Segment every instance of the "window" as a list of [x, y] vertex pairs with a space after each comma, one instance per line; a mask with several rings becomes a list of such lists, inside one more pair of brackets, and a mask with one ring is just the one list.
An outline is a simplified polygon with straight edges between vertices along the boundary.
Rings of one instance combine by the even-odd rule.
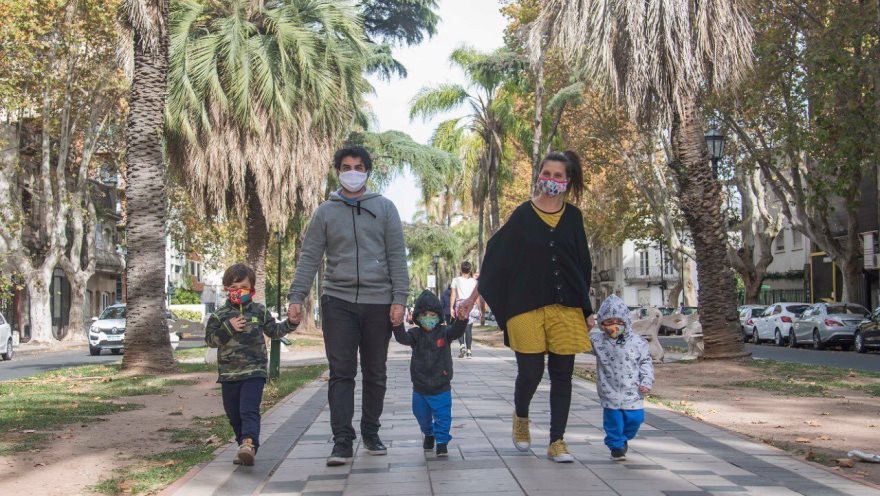
[[0, 315], [0, 325], [2, 325], [6, 324], [6, 323], [2, 315]]
[[777, 252], [781, 252], [785, 251], [785, 228], [779, 232], [776, 238], [775, 243], [775, 248]]
[[640, 270], [639, 274], [642, 276], [646, 276], [649, 275], [649, 255], [647, 251], [643, 251], [639, 253], [640, 257]]
[[772, 308], [772, 315], [776, 315], [781, 313], [782, 311], [782, 307], [778, 305], [773, 307]]
[[803, 235], [798, 231], [792, 229], [791, 234], [792, 232], [792, 250], [799, 250], [803, 249]]

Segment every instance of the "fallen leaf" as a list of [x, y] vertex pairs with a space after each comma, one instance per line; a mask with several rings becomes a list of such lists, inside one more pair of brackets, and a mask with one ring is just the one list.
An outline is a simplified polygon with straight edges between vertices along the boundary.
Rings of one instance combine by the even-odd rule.
[[811, 442], [810, 439], [805, 438], [801, 437], [799, 437], [795, 439], [795, 442], [801, 443], [808, 444]]
[[781, 425], [777, 425], [773, 428], [776, 429], [784, 429], [785, 427]]
[[218, 436], [214, 435], [209, 436], [204, 442], [205, 445], [221, 444], [221, 440]]
[[[766, 421], [756, 420], [750, 422], [753, 424], [758, 425], [762, 425], [767, 423]], [[777, 426], [776, 428], [781, 428], [781, 426]]]
[[848, 373], [848, 377], [853, 378], [857, 376], [855, 372], [851, 370]]
[[821, 425], [821, 423], [820, 423], [815, 420], [808, 420], [803, 422], [806, 424], [812, 427], [820, 427]]
[[856, 470], [855, 475], [861, 477], [865, 477], [869, 475], [870, 474], [866, 471], [857, 471]]
[[824, 412], [820, 413], [820, 416], [828, 416], [832, 415], [828, 412]]
[[821, 435], [816, 439], [820, 440], [827, 441], [832, 439], [831, 436], [827, 435], [828, 434], [824, 434], [822, 435]]
[[715, 414], [719, 413], [718, 410], [714, 409], [712, 409], [707, 413], [711, 414]]
[[854, 462], [852, 459], [848, 458], [842, 458], [836, 460], [838, 466], [843, 467], [850, 468], [854, 467]]
[[34, 467], [41, 467], [45, 466], [45, 463], [39, 462], [38, 462], [34, 464]]
[[37, 431], [32, 429], [26, 429], [28, 430], [23, 430], [20, 432], [27, 434], [35, 433]]
[[177, 464], [177, 460], [169, 460], [162, 464], [162, 466], [172, 466]]
[[735, 396], [734, 401], [742, 401], [743, 399], [743, 397], [736, 397]]

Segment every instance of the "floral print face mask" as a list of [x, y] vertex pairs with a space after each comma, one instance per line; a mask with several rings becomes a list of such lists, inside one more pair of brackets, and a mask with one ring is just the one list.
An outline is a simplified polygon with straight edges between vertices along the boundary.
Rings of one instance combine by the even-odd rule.
[[555, 197], [564, 193], [567, 189], [568, 180], [558, 180], [550, 178], [542, 178], [544, 177], [538, 179], [538, 191], [550, 197]]

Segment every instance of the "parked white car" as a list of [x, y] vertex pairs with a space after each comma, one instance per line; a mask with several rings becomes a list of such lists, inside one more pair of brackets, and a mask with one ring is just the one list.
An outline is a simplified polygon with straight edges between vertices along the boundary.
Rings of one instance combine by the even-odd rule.
[[769, 306], [761, 317], [755, 320], [753, 335], [753, 341], [756, 345], [762, 342], [773, 340], [777, 346], [784, 346], [787, 342], [793, 323], [809, 306], [809, 304], [803, 303], [777, 303]]
[[[102, 350], [108, 349], [114, 354], [119, 354], [123, 352], [124, 348], [126, 321], [126, 304], [116, 304], [106, 308], [99, 317], [93, 317], [91, 326], [88, 331], [89, 350], [91, 355], [95, 356], [100, 354]], [[178, 348], [180, 337], [172, 331], [169, 336], [173, 350]], [[170, 325], [174, 319], [169, 311], [166, 315]]]
[[3, 360], [11, 360], [14, 354], [13, 347], [13, 342], [11, 326], [1, 314], [0, 316], [0, 351], [1, 349], [0, 356]]

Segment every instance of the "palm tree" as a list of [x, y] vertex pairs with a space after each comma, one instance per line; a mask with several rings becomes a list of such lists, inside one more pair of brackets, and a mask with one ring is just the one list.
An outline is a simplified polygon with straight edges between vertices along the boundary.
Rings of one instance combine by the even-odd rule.
[[[503, 84], [507, 75], [512, 71], [517, 59], [503, 48], [488, 55], [467, 47], [463, 47], [454, 51], [450, 58], [451, 63], [461, 69], [469, 80], [467, 85], [453, 84], [444, 84], [431, 88], [424, 88], [411, 100], [410, 119], [420, 117], [426, 120], [439, 114], [465, 107], [470, 111], [466, 116], [461, 117], [467, 127], [481, 138], [483, 145], [480, 160], [480, 179], [485, 181], [485, 187], [490, 205], [490, 230], [494, 233], [500, 225], [500, 214], [498, 202], [499, 190], [498, 180], [504, 149], [505, 134], [514, 121], [512, 109], [513, 100], [510, 94], [504, 91]], [[477, 199], [481, 209], [486, 197], [481, 195]], [[474, 191], [483, 191], [481, 183]]]
[[355, 6], [327, 0], [233, 0], [221, 2], [202, 0], [177, 0], [173, 6], [170, 25], [171, 36], [169, 94], [166, 122], [169, 132], [168, 146], [174, 171], [188, 187], [196, 209], [208, 216], [246, 220], [248, 261], [257, 273], [257, 300], [264, 300], [266, 252], [270, 230], [284, 230], [289, 216], [307, 214], [322, 200], [323, 184], [332, 150], [356, 119], [361, 119], [362, 95], [371, 89], [362, 75], [368, 63], [380, 65], [366, 39]]
[[722, 211], [721, 188], [709, 165], [700, 106], [701, 92], [739, 83], [751, 63], [752, 28], [741, 0], [680, 1], [666, 0], [583, 0], [578, 2], [548, 0], [530, 32], [530, 47], [535, 59], [540, 56], [542, 43], [550, 41], [582, 74], [584, 81], [597, 81], [624, 105], [635, 122], [647, 130], [659, 124], [670, 129], [672, 159], [670, 165], [678, 178], [681, 207], [693, 237], [699, 275], [699, 292], [706, 356], [720, 358], [744, 355], [737, 322], [734, 278], [726, 259], [726, 228]]
[[122, 22], [131, 34], [122, 41], [132, 43], [132, 79], [127, 126], [126, 172], [127, 232], [126, 236], [128, 253], [126, 267], [127, 301], [126, 350], [122, 369], [147, 373], [168, 373], [176, 368], [171, 349], [165, 311], [165, 219], [166, 215], [165, 166], [163, 151], [163, 110], [165, 105], [168, 52], [167, 24], [168, 10], [167, 0], [125, 0], [122, 9]]

